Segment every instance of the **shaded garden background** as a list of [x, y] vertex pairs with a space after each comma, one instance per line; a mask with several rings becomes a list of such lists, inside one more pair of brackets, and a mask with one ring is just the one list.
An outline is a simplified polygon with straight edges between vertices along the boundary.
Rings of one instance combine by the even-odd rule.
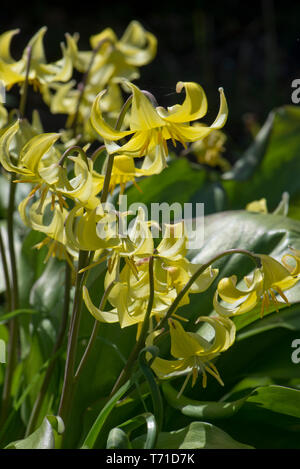
[[[142, 68], [139, 85], [153, 92], [161, 105], [170, 105], [178, 100], [174, 97], [176, 81], [196, 81], [202, 84], [208, 95], [209, 104], [208, 123], [214, 118], [218, 104], [218, 87], [223, 85], [229, 102], [230, 114], [226, 130], [230, 136], [233, 152], [230, 159], [234, 158], [235, 145], [247, 146], [251, 139], [249, 125], [254, 122], [262, 124], [272, 108], [291, 103], [291, 84], [293, 79], [300, 77], [300, 33], [297, 20], [300, 15], [300, 4], [287, 1], [265, 0], [254, 2], [227, 1], [223, 2], [200, 0], [186, 2], [172, 1], [131, 2], [107, 1], [74, 3], [49, 1], [30, 1], [19, 8], [13, 3], [6, 2], [1, 12], [1, 31], [14, 28], [21, 28], [21, 34], [13, 39], [13, 53], [17, 59], [29, 38], [43, 25], [49, 26], [45, 41], [47, 56], [51, 61], [59, 57], [60, 49], [59, 44], [64, 38], [64, 33], [80, 32], [80, 49], [89, 48], [89, 37], [107, 27], [112, 27], [120, 38], [132, 18], [139, 21], [158, 38], [158, 55], [151, 64]], [[51, 117], [50, 128], [64, 123], [62, 116]], [[44, 125], [49, 129], [48, 114], [40, 102]]]

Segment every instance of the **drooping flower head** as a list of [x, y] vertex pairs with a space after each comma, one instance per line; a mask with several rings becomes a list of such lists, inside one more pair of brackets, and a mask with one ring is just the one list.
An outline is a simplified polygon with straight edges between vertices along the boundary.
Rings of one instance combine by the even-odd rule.
[[[266, 307], [267, 309], [272, 301], [277, 311], [280, 304], [276, 296], [278, 294], [288, 305], [288, 300], [284, 292], [294, 286], [299, 281], [299, 272], [295, 272], [291, 269], [289, 270], [279, 262], [270, 256], [260, 254], [256, 256], [260, 258], [262, 266], [254, 271], [252, 278], [244, 277], [246, 288], [242, 288], [237, 287], [237, 277], [234, 275], [230, 277], [221, 279], [218, 285], [214, 298], [214, 308], [218, 314], [228, 317], [243, 314], [253, 309], [256, 305], [261, 304], [261, 317], [264, 313]], [[219, 295], [225, 304], [221, 304], [218, 299]]]
[[15, 61], [11, 55], [10, 50], [11, 41], [14, 35], [20, 32], [18, 29], [5, 32], [0, 37], [0, 79], [9, 90], [14, 84], [22, 84], [27, 77], [27, 69], [29, 69], [28, 76], [28, 81], [37, 88], [41, 88], [45, 85], [55, 82], [66, 82], [71, 78], [73, 69], [71, 54], [71, 45], [68, 41], [66, 46], [63, 42], [61, 45], [63, 55], [61, 59], [52, 63], [47, 63], [43, 43], [43, 38], [48, 28], [42, 27], [31, 39], [25, 48], [21, 60]]
[[[202, 381], [203, 387], [206, 387], [207, 381], [207, 373], [211, 374], [223, 386], [223, 382], [213, 362], [212, 361], [222, 352], [228, 349], [233, 343], [235, 339], [235, 328], [234, 324], [230, 319], [221, 317], [208, 317], [204, 316], [198, 318], [198, 322], [208, 323], [214, 330], [214, 337], [212, 342], [207, 341], [200, 333], [189, 332], [185, 331], [180, 322], [173, 319], [169, 319], [169, 323], [171, 340], [171, 354], [176, 360], [169, 360], [158, 357], [153, 361], [152, 367], [158, 377], [162, 379], [166, 379], [178, 376], [182, 374], [187, 374], [186, 379], [179, 393], [178, 397], [181, 395], [190, 377], [192, 377], [192, 387], [196, 382], [199, 373], [202, 373]], [[149, 337], [147, 341], [149, 346], [157, 332]]]
[[[190, 122], [203, 118], [207, 111], [207, 102], [205, 94], [201, 86], [192, 82], [178, 82], [176, 88], [178, 93], [184, 88], [186, 92], [185, 102], [173, 106], [166, 109], [160, 106], [154, 106], [147, 96], [136, 86], [129, 82], [125, 82], [132, 92], [132, 102], [129, 123], [130, 130], [114, 130], [103, 118], [101, 107], [101, 101], [105, 93], [105, 90], [99, 94], [93, 105], [91, 115], [91, 123], [95, 130], [105, 141], [109, 153], [123, 152], [134, 157], [143, 156], [157, 146], [165, 158], [168, 154], [167, 141], [172, 140], [174, 146], [178, 140], [185, 146], [187, 142], [194, 142], [208, 136], [212, 130], [222, 128], [226, 122], [228, 111], [225, 96], [222, 88], [220, 88], [220, 106], [218, 115], [211, 126], [191, 126]], [[125, 137], [130, 137], [127, 143], [120, 145], [116, 143]]]

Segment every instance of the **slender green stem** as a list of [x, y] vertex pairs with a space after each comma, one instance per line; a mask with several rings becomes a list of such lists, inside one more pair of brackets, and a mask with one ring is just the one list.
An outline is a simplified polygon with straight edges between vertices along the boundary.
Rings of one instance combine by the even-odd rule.
[[51, 354], [52, 359], [51, 359], [48, 367], [40, 390], [31, 413], [25, 436], [26, 437], [34, 431], [40, 412], [42, 405], [48, 389], [49, 383], [50, 383], [57, 358], [57, 352], [61, 347], [64, 341], [68, 320], [69, 309], [70, 301], [71, 277], [71, 268], [67, 262], [65, 265], [65, 282], [64, 301], [62, 319], [59, 332]]
[[[8, 243], [10, 262], [11, 273], [10, 294], [8, 294], [10, 301], [10, 306], [12, 311], [19, 308], [18, 276], [14, 242], [14, 219], [15, 203], [16, 183], [14, 185], [15, 173], [11, 173], [7, 219], [7, 225]], [[9, 325], [10, 335], [7, 350], [7, 361], [3, 388], [2, 399], [1, 414], [0, 423], [3, 423], [7, 416], [10, 400], [12, 380], [15, 367], [17, 360], [17, 351], [19, 336], [18, 320], [16, 317], [11, 320]], [[24, 117], [26, 108], [28, 91], [30, 66], [31, 62], [32, 48], [28, 46], [27, 53], [26, 73], [21, 96], [19, 108], [19, 116]]]
[[2, 261], [3, 271], [5, 281], [6, 291], [7, 306], [7, 310], [10, 311], [12, 310], [12, 304], [10, 278], [7, 260], [3, 239], [1, 227], [0, 229], [0, 252]]
[[126, 114], [132, 102], [133, 96], [134, 95], [130, 95], [125, 102], [122, 107], [119, 115], [115, 126], [115, 130], [120, 130]]
[[[95, 320], [91, 336], [88, 343], [81, 360], [78, 366], [77, 370], [75, 374], [75, 381], [77, 381], [84, 367], [87, 362], [92, 349], [97, 338], [98, 333], [100, 325], [99, 321]], [[115, 283], [115, 281], [112, 281], [108, 286], [105, 291], [100, 302], [99, 308], [102, 312], [104, 310], [108, 297], [109, 294], [111, 290]]]
[[25, 79], [23, 85], [22, 91], [19, 108], [19, 113], [21, 117], [24, 117], [26, 109], [28, 91], [29, 81], [29, 75], [31, 62], [32, 52], [32, 48], [30, 45], [27, 50], [27, 61]]
[[[133, 98], [133, 94], [131, 94], [124, 103], [119, 115], [115, 126], [115, 130], [120, 130], [126, 114], [132, 102]], [[148, 91], [144, 90], [140, 90], [149, 100], [154, 107], [157, 107], [158, 105], [157, 101], [153, 94]]]
[[15, 202], [16, 184], [13, 182], [15, 178], [15, 173], [12, 173], [10, 181], [9, 198], [8, 212], [7, 217], [7, 223], [8, 243], [12, 280], [11, 284], [12, 290], [12, 300], [11, 305], [13, 310], [18, 309], [19, 305], [18, 278], [15, 249], [14, 240], [14, 218]]
[[102, 152], [106, 150], [106, 146], [103, 144], [94, 151], [90, 158], [91, 158], [91, 159], [94, 163], [98, 157]]
[[72, 127], [74, 131], [75, 134], [76, 132], [79, 115], [80, 108], [83, 98], [86, 87], [88, 83], [90, 73], [94, 63], [96, 56], [99, 51], [101, 47], [105, 42], [109, 42], [112, 44], [110, 39], [109, 38], [105, 38], [99, 42], [97, 46], [94, 50], [93, 50], [91, 58], [86, 71], [83, 76], [81, 83], [80, 82], [78, 86], [79, 92], [78, 101], [77, 101], [75, 113], [74, 118], [72, 123]]
[[88, 165], [88, 161], [87, 156], [83, 149], [79, 146], [75, 145], [73, 146], [72, 146], [65, 151], [61, 157], [58, 163], [58, 165], [62, 166], [66, 157], [70, 154], [75, 152], [80, 153], [83, 158]]
[[169, 308], [166, 314], [157, 325], [155, 328], [155, 330], [162, 328], [167, 321], [175, 311], [179, 305], [181, 301], [185, 295], [189, 290], [193, 284], [202, 273], [215, 262], [220, 259], [226, 256], [236, 254], [242, 254], [247, 256], [252, 259], [252, 260], [258, 268], [261, 265], [259, 257], [249, 251], [242, 249], [232, 249], [223, 252], [215, 256], [206, 263], [201, 265], [197, 271], [192, 275], [190, 279], [179, 293]]
[[[107, 199], [113, 166], [114, 160], [114, 154], [110, 154], [108, 157], [108, 161], [107, 163], [105, 175], [101, 197], [100, 199], [101, 203], [105, 203]], [[120, 130], [122, 124], [125, 117], [127, 111], [132, 101], [133, 95], [131, 95], [124, 104], [120, 112], [117, 122], [115, 126], [115, 130]]]
[[[16, 184], [12, 183], [16, 175], [12, 172], [10, 182], [7, 222], [8, 245], [11, 271], [11, 287], [10, 298], [11, 300], [10, 305], [12, 311], [18, 309], [19, 305], [18, 280], [15, 251], [14, 240], [14, 224], [13, 217], [14, 219], [15, 200]], [[9, 406], [11, 390], [12, 379], [17, 359], [17, 351], [19, 335], [18, 328], [18, 319], [15, 317], [10, 321], [9, 328], [10, 335], [7, 350], [7, 360], [5, 374], [2, 397], [1, 416], [0, 422], [3, 422], [6, 418]]]
[[105, 176], [102, 190], [100, 199], [101, 203], [105, 203], [107, 199], [109, 191], [109, 187], [111, 178], [112, 170], [114, 162], [114, 154], [110, 154], [108, 157], [108, 159]]
[[111, 396], [126, 382], [130, 375], [132, 369], [138, 357], [139, 353], [143, 348], [145, 344], [145, 340], [149, 329], [149, 322], [154, 300], [154, 286], [153, 263], [153, 257], [151, 256], [149, 260], [149, 290], [150, 288], [148, 303], [146, 312], [141, 331], [138, 340], [135, 345], [135, 346], [130, 355], [126, 364], [118, 378], [111, 392]]
[[79, 254], [78, 264], [76, 278], [75, 291], [71, 321], [70, 325], [67, 352], [67, 356], [65, 368], [64, 380], [61, 398], [59, 406], [58, 415], [61, 416], [66, 425], [69, 414], [74, 388], [74, 375], [76, 356], [78, 337], [81, 317], [82, 295], [82, 288], [86, 272], [80, 273], [80, 270], [85, 267], [87, 261], [88, 253], [87, 251], [80, 251]]

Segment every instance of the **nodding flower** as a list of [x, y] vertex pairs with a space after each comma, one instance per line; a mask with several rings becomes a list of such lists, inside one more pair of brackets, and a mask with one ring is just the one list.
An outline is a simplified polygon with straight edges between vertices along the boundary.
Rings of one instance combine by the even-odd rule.
[[[235, 325], [230, 319], [222, 317], [209, 317], [203, 316], [198, 318], [197, 322], [201, 322], [209, 324], [214, 330], [214, 338], [211, 342], [202, 337], [200, 333], [190, 332], [186, 332], [178, 320], [169, 319], [169, 323], [171, 342], [171, 355], [177, 360], [169, 360], [158, 357], [152, 362], [152, 368], [156, 374], [161, 379], [166, 379], [184, 374], [186, 374], [186, 378], [180, 391], [177, 397], [182, 394], [190, 378], [192, 378], [192, 386], [194, 386], [199, 374], [202, 374], [202, 384], [205, 388], [207, 384], [207, 372], [211, 375], [223, 386], [223, 382], [218, 371], [212, 361], [222, 352], [228, 349], [234, 343], [235, 337]], [[152, 335], [148, 336], [147, 345], [151, 345], [150, 344], [157, 332], [156, 330]]]
[[[143, 157], [150, 151], [157, 147], [165, 159], [168, 154], [167, 140], [171, 140], [175, 146], [178, 141], [186, 148], [186, 143], [200, 140], [208, 135], [215, 129], [223, 127], [227, 119], [228, 111], [226, 99], [222, 88], [219, 89], [220, 95], [220, 104], [219, 113], [211, 126], [200, 125], [196, 126], [190, 125], [190, 121], [195, 121], [202, 118], [207, 113], [207, 101], [205, 93], [199, 84], [192, 82], [178, 82], [176, 88], [178, 94], [184, 87], [186, 94], [183, 103], [175, 105], [166, 109], [157, 105], [155, 98], [147, 92], [142, 91], [135, 85], [125, 80], [125, 82], [132, 92], [131, 111], [128, 119], [129, 125], [129, 130], [117, 130], [112, 128], [104, 119], [101, 108], [101, 102], [106, 90], [100, 92], [94, 102], [91, 113], [91, 123], [95, 131], [104, 139], [109, 153], [125, 153], [134, 157]], [[130, 138], [127, 142], [119, 145], [115, 143], [126, 137]]]
[[[214, 308], [218, 314], [229, 317], [239, 315], [247, 312], [253, 309], [256, 305], [261, 304], [261, 318], [266, 310], [272, 302], [277, 312], [281, 303], [276, 296], [278, 294], [288, 305], [288, 300], [284, 292], [294, 286], [299, 281], [299, 273], [297, 276], [291, 267], [290, 270], [273, 258], [267, 255], [255, 255], [260, 258], [261, 266], [254, 271], [252, 278], [244, 277], [246, 288], [242, 289], [237, 287], [237, 277], [234, 275], [228, 278], [223, 278], [219, 283], [214, 298]], [[225, 303], [219, 303], [219, 296]], [[286, 256], [284, 256], [285, 261], [287, 262]]]

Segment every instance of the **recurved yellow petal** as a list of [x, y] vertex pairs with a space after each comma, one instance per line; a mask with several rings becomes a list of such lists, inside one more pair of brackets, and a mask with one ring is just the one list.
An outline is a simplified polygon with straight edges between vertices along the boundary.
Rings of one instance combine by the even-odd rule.
[[184, 257], [187, 251], [186, 245], [187, 241], [187, 237], [185, 232], [184, 221], [173, 224], [165, 224], [165, 229], [163, 238], [157, 248], [157, 252], [159, 256], [168, 259], [175, 261], [180, 259]]
[[21, 31], [18, 29], [13, 29], [15, 30], [11, 30], [7, 31], [0, 35], [0, 59], [9, 64], [14, 62], [14, 59], [12, 58], [10, 53], [11, 41], [14, 35], [18, 34]]
[[20, 162], [33, 173], [37, 173], [38, 167], [42, 157], [47, 154], [47, 153], [58, 139], [61, 135], [57, 133], [45, 133], [34, 137], [29, 140], [22, 149], [20, 155]]
[[149, 32], [146, 31], [140, 23], [136, 21], [132, 21], [128, 26], [125, 31], [117, 46], [120, 51], [125, 55], [127, 63], [136, 66], [141, 66], [145, 65], [151, 61], [156, 54], [157, 46], [157, 40], [155, 36]]
[[274, 288], [278, 287], [282, 290], [288, 289], [295, 285], [299, 280], [297, 277], [293, 277], [288, 269], [279, 262], [273, 258], [267, 255], [259, 255], [262, 265], [262, 269], [264, 277], [264, 289], [267, 290], [270, 288]]
[[173, 319], [169, 319], [170, 332], [171, 338], [171, 354], [176, 358], [189, 358], [200, 353], [205, 351], [205, 341], [201, 344], [197, 334], [193, 334], [185, 331], [179, 321]]
[[108, 311], [109, 312], [103, 311], [102, 311], [94, 305], [90, 297], [88, 290], [85, 285], [84, 287], [83, 285], [83, 291], [82, 293], [84, 302], [88, 310], [97, 321], [105, 323], [114, 323], [118, 322], [119, 319], [116, 310]]
[[[162, 116], [167, 122], [180, 123], [189, 122], [198, 119], [202, 118], [207, 112], [207, 101], [205, 93], [203, 89], [199, 84], [192, 82], [177, 82], [176, 89], [177, 93], [181, 92], [185, 87], [186, 95], [184, 102], [180, 105], [176, 105], [172, 107], [168, 108], [168, 113]], [[157, 108], [158, 113], [161, 108]]]
[[11, 172], [15, 172], [19, 174], [28, 175], [32, 174], [30, 170], [15, 165], [11, 159], [10, 146], [13, 139], [17, 133], [19, 129], [19, 122], [18, 120], [10, 126], [1, 134], [0, 141], [0, 161], [2, 165], [7, 171]]
[[118, 131], [113, 129], [110, 125], [106, 123], [103, 117], [100, 104], [102, 98], [106, 91], [107, 90], [102, 90], [98, 95], [93, 104], [91, 112], [91, 123], [94, 129], [102, 138], [106, 140], [110, 140], [114, 141], [119, 140], [128, 135], [132, 134], [133, 132], [132, 130], [128, 131]]
[[165, 125], [164, 121], [160, 117], [152, 104], [149, 99], [139, 88], [130, 82], [126, 82], [132, 91], [133, 95], [131, 110], [130, 121], [130, 129], [135, 132], [138, 131], [148, 130], [163, 126]]

